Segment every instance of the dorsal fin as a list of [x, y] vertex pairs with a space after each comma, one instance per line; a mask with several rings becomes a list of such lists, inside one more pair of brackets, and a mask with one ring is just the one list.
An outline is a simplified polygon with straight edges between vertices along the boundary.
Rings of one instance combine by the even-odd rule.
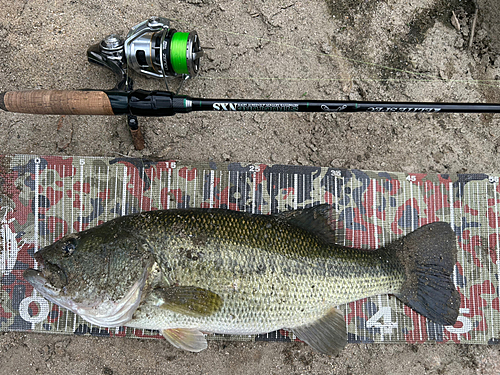
[[337, 240], [334, 227], [335, 221], [332, 216], [332, 207], [328, 204], [322, 204], [313, 207], [283, 212], [275, 215], [278, 220], [282, 220], [307, 231], [315, 235], [327, 244], [335, 244]]

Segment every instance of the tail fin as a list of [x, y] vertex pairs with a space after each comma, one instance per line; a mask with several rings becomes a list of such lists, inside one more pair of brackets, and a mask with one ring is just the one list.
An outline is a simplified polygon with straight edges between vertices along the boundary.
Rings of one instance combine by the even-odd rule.
[[435, 222], [419, 228], [405, 237], [393, 244], [395, 254], [405, 267], [406, 279], [400, 291], [396, 296], [414, 310], [435, 323], [446, 325], [452, 325], [456, 322], [460, 305], [460, 296], [453, 283], [452, 276], [457, 256], [456, 239], [455, 234], [449, 224], [444, 222]]

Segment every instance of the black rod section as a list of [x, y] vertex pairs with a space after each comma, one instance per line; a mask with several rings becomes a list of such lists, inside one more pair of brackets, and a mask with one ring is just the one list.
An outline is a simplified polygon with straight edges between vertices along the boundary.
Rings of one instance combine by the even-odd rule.
[[348, 101], [311, 101], [297, 100], [293, 101], [283, 100], [258, 100], [206, 99], [190, 99], [192, 102], [192, 111], [255, 111], [278, 112], [376, 112], [380, 113], [385, 112], [389, 112], [432, 113], [500, 113], [500, 104], [450, 103], [408, 102], [370, 102], [362, 101], [358, 102]]
[[364, 112], [386, 113], [500, 113], [500, 104], [468, 103], [442, 103], [420, 102], [374, 102], [362, 101], [358, 102], [350, 101], [264, 100], [228, 99], [205, 99], [176, 95], [172, 92], [135, 90], [130, 92], [116, 91], [106, 91], [115, 114], [130, 114], [140, 116], [167, 116], [179, 113], [187, 113], [193, 111], [241, 111], [254, 112], [258, 111], [271, 112]]

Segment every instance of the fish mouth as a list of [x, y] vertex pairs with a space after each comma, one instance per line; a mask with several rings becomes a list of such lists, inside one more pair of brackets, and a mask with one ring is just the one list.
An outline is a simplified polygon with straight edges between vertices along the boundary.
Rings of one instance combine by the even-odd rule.
[[41, 271], [29, 268], [30, 269], [26, 269], [23, 273], [23, 277], [32, 285], [38, 290], [37, 286], [44, 286], [47, 281], [47, 279], [43, 276], [43, 272]]
[[59, 296], [61, 290], [67, 283], [67, 277], [64, 271], [59, 266], [45, 261], [39, 252], [38, 252], [33, 255], [39, 266], [39, 270], [29, 268], [24, 271], [23, 276], [33, 287], [42, 293], [54, 297]]
[[57, 288], [48, 281], [43, 272], [38, 270], [32, 269], [26, 269], [23, 274], [23, 277], [38, 291], [44, 296], [51, 301], [56, 303], [57, 299], [61, 297], [61, 288]]

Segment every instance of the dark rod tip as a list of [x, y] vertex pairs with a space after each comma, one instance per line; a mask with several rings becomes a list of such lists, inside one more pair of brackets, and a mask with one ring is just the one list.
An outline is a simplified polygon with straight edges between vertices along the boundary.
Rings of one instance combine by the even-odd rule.
[[7, 109], [6, 109], [4, 100], [5, 92], [0, 92], [0, 109], [4, 110], [2, 111], [7, 111]]

